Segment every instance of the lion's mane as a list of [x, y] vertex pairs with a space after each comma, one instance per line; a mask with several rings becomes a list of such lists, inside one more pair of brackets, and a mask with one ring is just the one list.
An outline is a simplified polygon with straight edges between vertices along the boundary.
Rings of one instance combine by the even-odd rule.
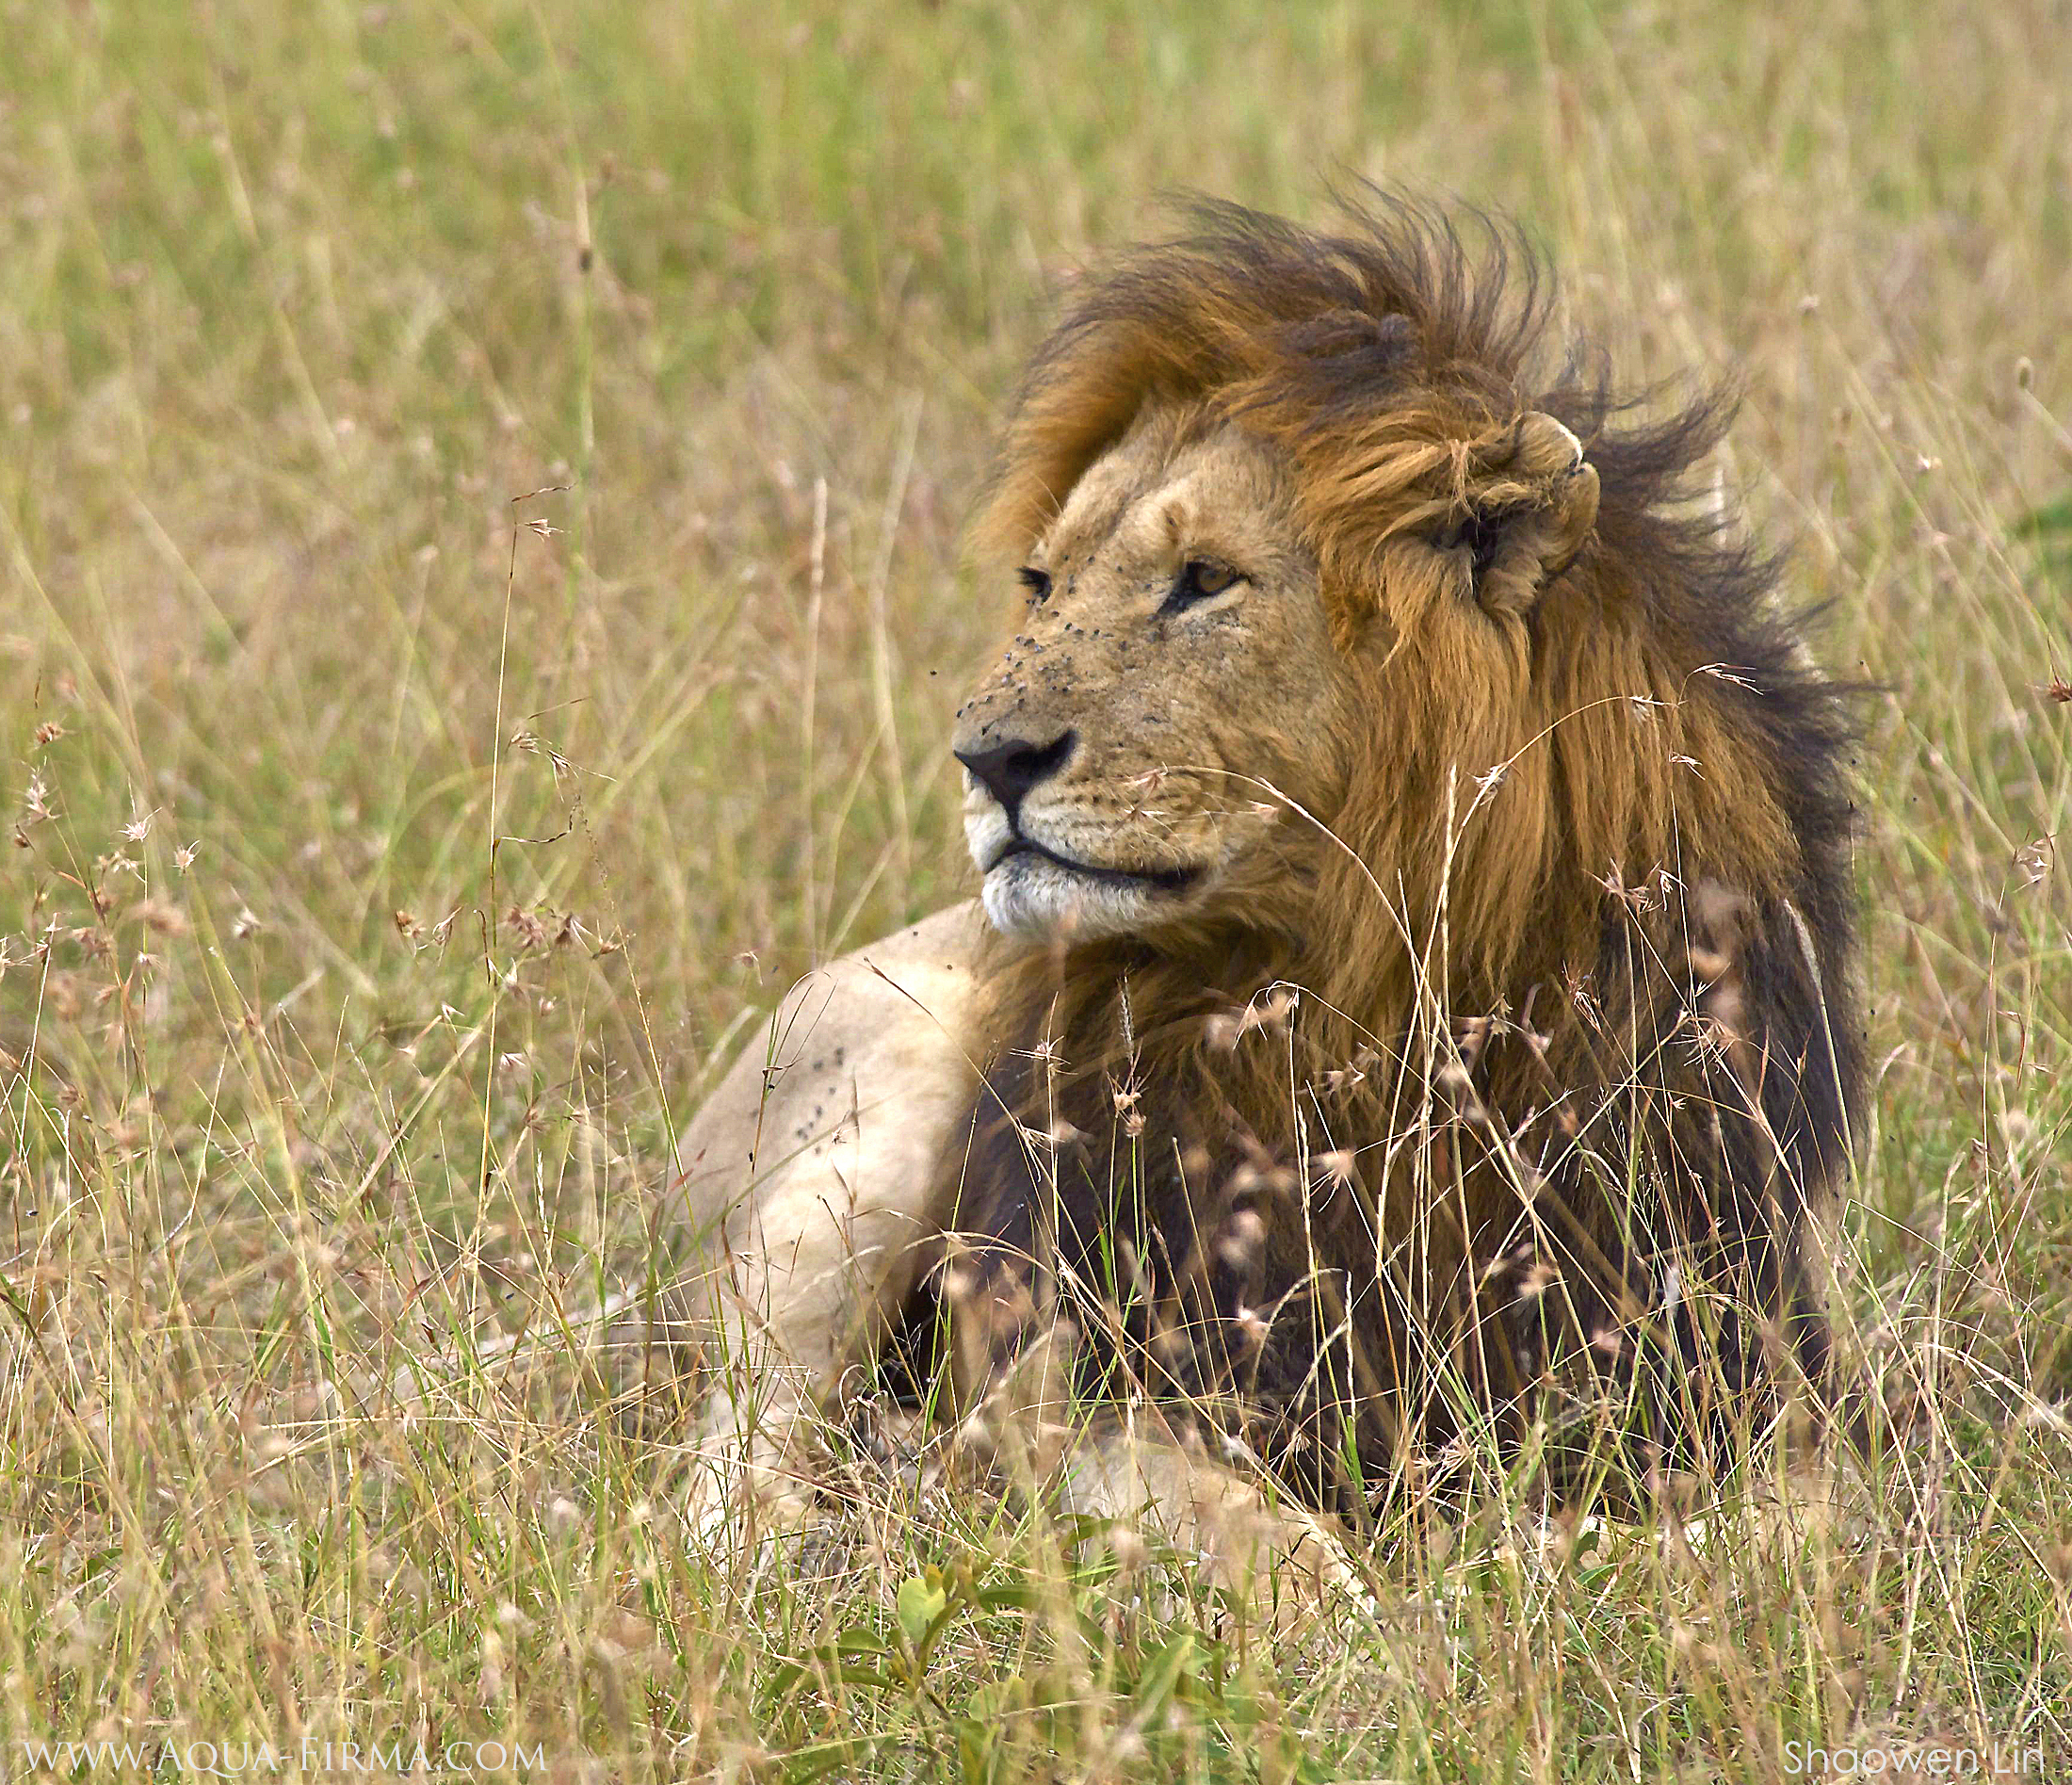
[[[1853, 1000], [1846, 705], [1773, 595], [1779, 566], [1692, 486], [1733, 407], [1713, 394], [1653, 419], [1610, 385], [1600, 356], [1557, 340], [1543, 263], [1503, 228], [1377, 197], [1327, 235], [1223, 205], [1201, 206], [1186, 237], [1140, 250], [1078, 287], [1019, 394], [979, 537], [1019, 553], [1148, 403], [1238, 420], [1294, 463], [1298, 525], [1372, 716], [1343, 811], [1291, 815], [1301, 865], [1272, 901], [1203, 912], [1165, 933], [1020, 955], [1000, 966], [995, 1029], [1003, 1045], [952, 1172], [974, 1262], [945, 1274], [966, 1375], [978, 1380], [1028, 1339], [1032, 1313], [1060, 1306], [1080, 1334], [1083, 1380], [1186, 1399], [1331, 1503], [1349, 1505], [1484, 1421], [1514, 1436], [1558, 1386], [1705, 1446], [1770, 1403], [1773, 1384], [1821, 1377], [1827, 1342], [1808, 1250], [1807, 1211], [1845, 1168], [1863, 1068]], [[1537, 485], [1568, 466], [1535, 461], [1521, 418], [1538, 414], [1572, 432], [1599, 484], [1594, 527], [1562, 563], [1531, 531]], [[1474, 548], [1481, 611], [1459, 613], [1433, 536]], [[1259, 690], [1257, 724], [1275, 725], [1271, 690]]]

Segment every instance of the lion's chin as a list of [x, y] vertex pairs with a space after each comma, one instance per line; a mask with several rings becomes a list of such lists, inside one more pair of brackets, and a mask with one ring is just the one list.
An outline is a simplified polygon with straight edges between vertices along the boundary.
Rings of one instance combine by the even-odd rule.
[[1171, 917], [1185, 901], [1182, 893], [1153, 879], [1125, 876], [1110, 871], [1086, 872], [1033, 852], [1016, 852], [996, 862], [984, 875], [980, 901], [990, 923], [1005, 935], [1030, 941], [1076, 941], [1138, 933]]

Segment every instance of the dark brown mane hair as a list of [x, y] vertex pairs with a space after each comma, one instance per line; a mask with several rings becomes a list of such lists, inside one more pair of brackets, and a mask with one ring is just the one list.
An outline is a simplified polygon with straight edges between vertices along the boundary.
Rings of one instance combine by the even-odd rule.
[[[1088, 1386], [1136, 1385], [1205, 1409], [1320, 1499], [1346, 1508], [1482, 1426], [1515, 1436], [1549, 1398], [1620, 1404], [1622, 1420], [1704, 1449], [1771, 1404], [1771, 1385], [1821, 1375], [1826, 1341], [1807, 1249], [1807, 1209], [1845, 1167], [1862, 1069], [1853, 999], [1847, 713], [1773, 595], [1779, 566], [1691, 485], [1733, 413], [1717, 394], [1663, 413], [1614, 391], [1597, 355], [1556, 339], [1545, 264], [1506, 226], [1371, 192], [1323, 233], [1219, 203], [1196, 205], [1187, 235], [1132, 252], [1076, 287], [1022, 385], [976, 533], [983, 549], [1023, 552], [1084, 473], [1152, 405], [1191, 406], [1285, 452], [1333, 626], [1374, 713], [1342, 811], [1288, 816], [1298, 869], [1271, 905], [1211, 911], [1158, 934], [1003, 958], [997, 973], [999, 1056], [953, 1172], [978, 1267], [948, 1274], [967, 1393], [976, 1391], [1048, 1308], [1075, 1322]], [[1537, 522], [1579, 445], [1598, 496], [1582, 536], [1557, 552]], [[1452, 600], [1438, 543], [1472, 548], [1478, 601]]]

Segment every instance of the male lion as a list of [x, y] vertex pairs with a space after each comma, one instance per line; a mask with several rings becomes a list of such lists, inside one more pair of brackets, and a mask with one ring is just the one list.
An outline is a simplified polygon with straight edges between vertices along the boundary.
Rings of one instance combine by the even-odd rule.
[[[1020, 582], [1016, 629], [955, 721], [979, 895], [809, 978], [683, 1136], [675, 1216], [725, 1241], [708, 1302], [737, 1340], [712, 1429], [754, 1431], [752, 1480], [796, 1467], [802, 1417], [939, 1311], [955, 1404], [1090, 1504], [1159, 1498], [1199, 1540], [1206, 1451], [1260, 1463], [1308, 1505], [1362, 1519], [1393, 1483], [1599, 1405], [1619, 1432], [1692, 1455], [1739, 1438], [1823, 1368], [1807, 1210], [1844, 1169], [1863, 1070], [1853, 1002], [1845, 713], [1771, 597], [1775, 572], [1687, 488], [1727, 420], [1717, 400], [1644, 422], [1573, 351], [1546, 370], [1548, 309], [1536, 262], [1497, 231], [1380, 199], [1325, 235], [1229, 205], [1200, 206], [1191, 235], [1134, 252], [1078, 287], [1013, 406], [977, 538]], [[1110, 1411], [1062, 1451], [1067, 1390]]]

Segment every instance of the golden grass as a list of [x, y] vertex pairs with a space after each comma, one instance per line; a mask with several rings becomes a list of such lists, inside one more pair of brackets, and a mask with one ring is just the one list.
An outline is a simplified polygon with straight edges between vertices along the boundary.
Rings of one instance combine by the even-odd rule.
[[[0, 14], [0, 751], [12, 846], [0, 884], [0, 1776], [34, 1773], [21, 1741], [521, 1743], [558, 1777], [1320, 1777], [1773, 1780], [1827, 1747], [1925, 1756], [1938, 1742], [2072, 1765], [2072, 706], [2050, 697], [2072, 657], [2072, 29], [2054, 5], [1594, 9], [1578, 0], [1491, 8], [749, 6], [681, 8], [28, 7]], [[1071, 1560], [1044, 1523], [930, 1489], [867, 1446], [844, 1469], [848, 1513], [809, 1546], [708, 1555], [678, 1530], [679, 1430], [615, 1417], [597, 1371], [474, 1372], [419, 1406], [396, 1391], [413, 1356], [576, 1309], [650, 1268], [642, 1193], [737, 1019], [809, 963], [963, 891], [945, 721], [1003, 605], [958, 576], [956, 544], [999, 398], [1075, 261], [1156, 225], [1157, 190], [1185, 185], [1311, 216], [1338, 169], [1459, 190], [1521, 214], [1558, 254], [1575, 314], [1637, 374], [1741, 367], [1750, 400], [1721, 467], [1768, 531], [1798, 540], [1796, 587], [1831, 604], [1824, 655], [1876, 683], [1862, 762], [1877, 1108], [1837, 1239], [1837, 1308], [1899, 1437], [1873, 1470], [1709, 1507], [1701, 1527], [1541, 1526], [1508, 1511], [1402, 1532], [1377, 1558], [1381, 1593], [1276, 1640], [1198, 1595], [1175, 1558]]]

